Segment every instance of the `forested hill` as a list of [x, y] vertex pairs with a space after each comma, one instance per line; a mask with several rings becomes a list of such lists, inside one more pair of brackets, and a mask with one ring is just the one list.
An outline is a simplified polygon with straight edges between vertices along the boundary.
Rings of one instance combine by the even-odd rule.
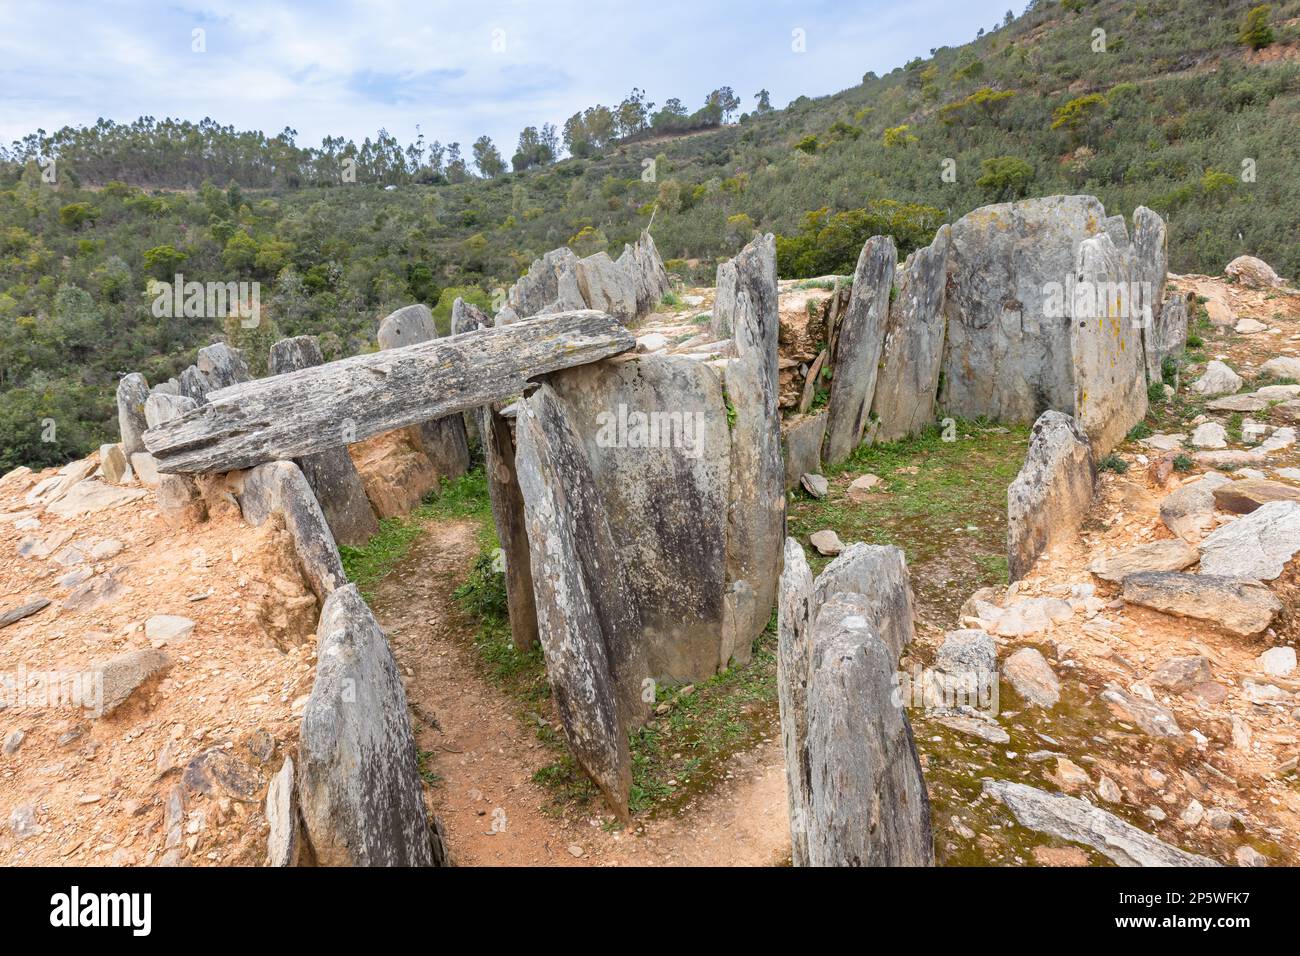
[[1216, 273], [1239, 253], [1258, 254], [1288, 278], [1300, 276], [1300, 0], [1285, 0], [1262, 10], [1243, 0], [1040, 0], [963, 47], [946, 48], [840, 93], [770, 109], [765, 96], [720, 89], [695, 111], [673, 99], [658, 107], [637, 89], [615, 107], [594, 106], [567, 119], [537, 117], [507, 163], [495, 145], [481, 140], [464, 152], [432, 142], [400, 143], [384, 133], [359, 145], [335, 137], [308, 149], [290, 129], [272, 137], [206, 122], [144, 119], [124, 126], [107, 123], [27, 137], [0, 155], [0, 468], [61, 462], [116, 434], [113, 395], [118, 376], [139, 369], [153, 382], [175, 374], [222, 329], [219, 320], [155, 318], [149, 280], [260, 281], [265, 322], [251, 331], [233, 323], [224, 332], [256, 360], [279, 335], [317, 333], [329, 358], [372, 347], [375, 321], [396, 306], [424, 300], [445, 317], [457, 293], [485, 304], [544, 251], [567, 243], [582, 255], [605, 247], [615, 254], [649, 222], [670, 269], [693, 281], [710, 281], [717, 259], [734, 254], [755, 230], [777, 232], [783, 276], [848, 272], [868, 235], [890, 231], [904, 252], [928, 239], [938, 225], [990, 201], [1064, 192], [1097, 194], [1114, 213], [1147, 204], [1169, 219], [1172, 269]]

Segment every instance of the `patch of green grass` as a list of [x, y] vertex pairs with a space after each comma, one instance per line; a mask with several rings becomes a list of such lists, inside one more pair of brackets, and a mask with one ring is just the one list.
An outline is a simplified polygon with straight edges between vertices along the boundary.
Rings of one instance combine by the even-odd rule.
[[435, 754], [431, 751], [417, 750], [418, 766], [418, 772], [422, 779], [432, 787], [438, 786], [441, 783], [442, 777], [430, 767], [431, 759]]
[[661, 305], [673, 308], [679, 308], [684, 304], [682, 298], [674, 291], [670, 290], [663, 295], [661, 299]]
[[1162, 382], [1153, 382], [1148, 387], [1147, 391], [1148, 403], [1152, 405], [1160, 404], [1166, 400], [1165, 391], [1165, 384]]
[[1173, 466], [1176, 471], [1181, 472], [1189, 472], [1193, 469], [1194, 465], [1193, 459], [1189, 456], [1185, 454], [1178, 454], [1173, 461]]
[[1097, 466], [1099, 470], [1113, 472], [1119, 474], [1125, 474], [1129, 469], [1129, 463], [1116, 453], [1112, 452], [1100, 460]]
[[1153, 430], [1145, 421], [1141, 421], [1131, 428], [1127, 434], [1127, 440], [1132, 441], [1137, 441], [1149, 437], [1153, 434]]
[[[810, 534], [826, 528], [834, 529], [843, 541], [899, 545], [905, 551], [919, 605], [955, 622], [961, 601], [976, 588], [1006, 583], [1006, 490], [1022, 465], [1027, 447], [1028, 427], [1021, 425], [998, 427], [980, 421], [957, 421], [946, 432], [935, 425], [920, 435], [891, 443], [859, 447], [844, 464], [823, 469], [832, 486], [826, 500], [795, 499], [788, 507], [789, 533], [805, 542]], [[847, 500], [847, 476], [872, 473], [884, 480], [880, 490], [862, 505]], [[815, 573], [829, 560], [813, 553], [808, 556]]]
[[1204, 343], [1203, 339], [1199, 336], [1194, 334], [1189, 334], [1186, 343], [1186, 347], [1189, 349], [1199, 349], [1203, 347]]

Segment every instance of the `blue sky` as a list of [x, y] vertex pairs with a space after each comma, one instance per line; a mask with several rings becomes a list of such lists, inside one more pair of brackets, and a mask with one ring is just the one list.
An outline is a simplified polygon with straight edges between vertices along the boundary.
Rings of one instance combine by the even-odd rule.
[[[600, 102], [613, 105], [637, 85], [657, 104], [674, 95], [694, 110], [712, 89], [729, 84], [752, 109], [754, 92], [767, 87], [777, 107], [799, 96], [832, 93], [857, 83], [867, 69], [883, 73], [932, 47], [961, 44], [999, 21], [1010, 5], [1019, 14], [1024, 0], [862, 0], [858, 2], [659, 0], [602, 4], [562, 0], [499, 2], [406, 2], [399, 0], [288, 2], [281, 0], [150, 3], [128, 0], [82, 3], [5, 0], [0, 9], [0, 142], [8, 142], [34, 130], [93, 123], [100, 116], [124, 122], [142, 115], [203, 119], [274, 133], [288, 126], [298, 131], [298, 142], [315, 146], [327, 133], [359, 140], [383, 127], [406, 143], [420, 126], [428, 139], [467, 144], [486, 132], [508, 158], [523, 126], [563, 120], [578, 109]], [[805, 52], [794, 51], [796, 30], [803, 31]], [[195, 30], [202, 30], [203, 52], [195, 52]]]

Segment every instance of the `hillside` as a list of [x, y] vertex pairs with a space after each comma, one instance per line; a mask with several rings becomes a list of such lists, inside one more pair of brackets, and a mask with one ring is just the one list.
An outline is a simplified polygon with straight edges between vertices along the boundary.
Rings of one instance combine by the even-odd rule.
[[[327, 360], [366, 349], [380, 316], [414, 300], [433, 305], [444, 323], [456, 294], [486, 305], [542, 252], [567, 243], [583, 256], [606, 247], [614, 254], [649, 222], [668, 266], [688, 283], [710, 282], [718, 260], [734, 253], [758, 230], [779, 234], [779, 267], [786, 278], [849, 272], [864, 239], [877, 231], [894, 234], [903, 253], [929, 241], [936, 227], [992, 200], [1063, 193], [1093, 193], [1114, 211], [1149, 205], [1168, 220], [1172, 271], [1216, 274], [1239, 253], [1260, 256], [1287, 278], [1300, 274], [1299, 218], [1300, 0], [1272, 5], [1272, 42], [1257, 51], [1237, 37], [1250, 1], [1042, 2], [998, 30], [828, 97], [806, 98], [714, 130], [610, 144], [600, 153], [488, 178], [419, 174], [404, 167], [399, 143], [389, 166], [363, 166], [356, 182], [323, 187], [320, 155], [297, 149], [288, 135], [243, 134], [205, 121], [179, 141], [151, 122], [130, 135], [37, 136], [16, 146], [0, 173], [0, 468], [62, 464], [115, 435], [112, 393], [119, 375], [137, 369], [153, 382], [177, 374], [197, 348], [223, 333], [257, 359], [280, 335], [318, 334]], [[210, 318], [177, 319], [154, 316], [148, 280], [172, 281], [179, 272], [189, 281], [260, 281], [264, 321], [252, 329]], [[53, 150], [58, 160], [56, 181], [46, 182], [34, 157]], [[156, 161], [127, 164], [122, 142]], [[213, 143], [240, 144], [210, 164]]]

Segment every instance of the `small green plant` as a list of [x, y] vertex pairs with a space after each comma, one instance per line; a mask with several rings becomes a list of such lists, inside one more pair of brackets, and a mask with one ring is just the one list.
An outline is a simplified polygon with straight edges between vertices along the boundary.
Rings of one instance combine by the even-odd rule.
[[1129, 469], [1129, 464], [1121, 457], [1113, 452], [1102, 458], [1098, 463], [1098, 469], [1102, 471], [1107, 471], [1119, 474], [1125, 474]]
[[1193, 334], [1188, 336], [1186, 344], [1188, 349], [1198, 349], [1203, 347], [1204, 343], [1200, 336]]
[[1173, 459], [1173, 466], [1176, 471], [1185, 473], [1191, 471], [1194, 463], [1190, 456], [1180, 453]]
[[663, 295], [661, 302], [662, 305], [672, 308], [677, 308], [683, 305], [683, 299], [674, 291], [670, 290]]
[[1148, 387], [1147, 392], [1148, 402], [1151, 404], [1157, 404], [1165, 401], [1165, 394], [1164, 390], [1166, 386], [1161, 382], [1153, 382]]
[[1153, 434], [1152, 428], [1144, 421], [1137, 424], [1130, 429], [1127, 435], [1127, 439], [1131, 441], [1137, 441], [1149, 437]]
[[1177, 387], [1179, 369], [1177, 361], [1171, 356], [1166, 356], [1161, 363], [1161, 379], [1163, 383], [1173, 387]]

